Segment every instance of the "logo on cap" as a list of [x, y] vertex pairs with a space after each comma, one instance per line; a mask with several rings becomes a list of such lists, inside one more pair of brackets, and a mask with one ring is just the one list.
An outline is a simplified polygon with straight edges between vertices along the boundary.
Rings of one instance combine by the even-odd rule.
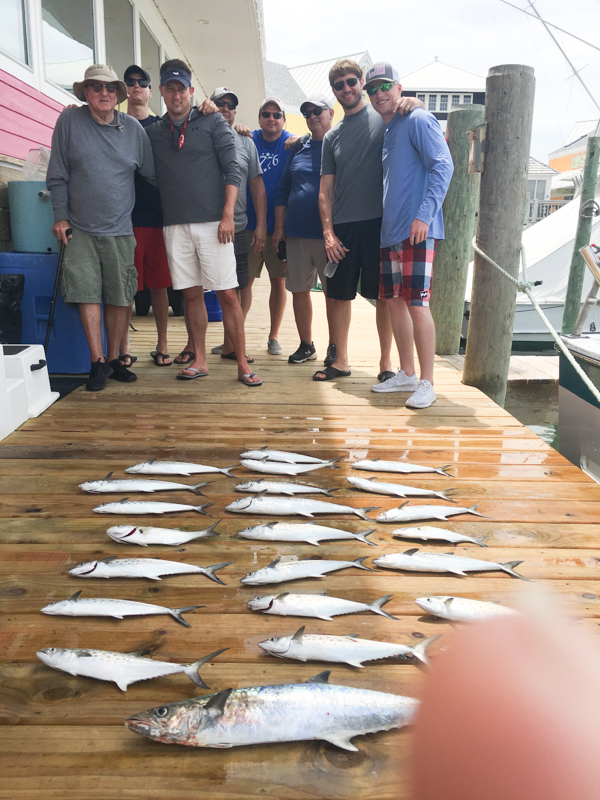
[[373, 76], [385, 74], [386, 69], [385, 65], [381, 64], [372, 68], [369, 73], [370, 77], [374, 77]]

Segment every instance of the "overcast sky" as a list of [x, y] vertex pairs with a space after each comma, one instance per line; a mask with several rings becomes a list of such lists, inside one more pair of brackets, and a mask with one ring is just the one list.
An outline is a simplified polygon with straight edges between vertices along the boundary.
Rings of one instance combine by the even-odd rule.
[[[268, 60], [293, 66], [368, 50], [374, 60], [391, 61], [402, 76], [430, 63], [437, 55], [439, 60], [485, 77], [490, 67], [507, 63], [519, 63], [532, 66], [535, 70], [536, 88], [531, 155], [546, 163], [550, 152], [564, 144], [574, 122], [597, 118], [598, 111], [560, 52], [539, 22], [497, 0], [380, 0], [372, 4], [359, 0], [304, 0], [296, 4], [284, 0], [263, 0]], [[537, 0], [536, 7], [543, 18], [600, 47], [600, 0]], [[581, 75], [600, 105], [600, 52], [563, 34], [554, 32], [577, 69], [584, 68]], [[510, 0], [525, 9], [528, 0]]]

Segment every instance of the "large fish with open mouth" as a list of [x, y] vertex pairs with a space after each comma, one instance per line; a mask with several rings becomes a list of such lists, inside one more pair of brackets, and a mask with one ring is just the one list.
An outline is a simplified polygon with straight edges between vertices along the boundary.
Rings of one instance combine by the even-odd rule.
[[436, 492], [432, 490], [383, 482], [376, 478], [366, 479], [350, 476], [345, 479], [357, 489], [371, 493], [389, 495], [401, 497], [437, 497], [450, 502], [455, 502], [453, 499], [446, 496], [448, 491], [455, 491], [451, 489], [440, 492]]
[[318, 464], [328, 463], [329, 460], [322, 459], [314, 457], [285, 451], [269, 450], [266, 446], [257, 450], [248, 450], [239, 455], [241, 459], [245, 459], [266, 460], [274, 462], [279, 462], [293, 464], [307, 463]]
[[239, 465], [233, 465], [232, 467], [222, 468], [217, 467], [184, 462], [158, 461], [153, 459], [146, 462], [137, 464], [127, 468], [125, 472], [131, 474], [162, 475], [172, 475], [189, 476], [195, 474], [206, 474], [219, 473], [227, 475], [228, 477], [235, 478], [229, 471]]
[[239, 484], [234, 487], [234, 491], [256, 493], [265, 493], [278, 495], [282, 494], [292, 496], [302, 494], [323, 494], [329, 496], [333, 496], [331, 492], [340, 490], [336, 489], [327, 490], [313, 485], [298, 483], [270, 481], [262, 479], [244, 482]]
[[169, 615], [186, 627], [192, 627], [182, 616], [183, 613], [198, 609], [205, 606], [193, 606], [177, 608], [172, 608], [140, 602], [128, 600], [104, 598], [81, 598], [82, 591], [80, 590], [67, 599], [54, 602], [42, 608], [40, 612], [51, 615], [90, 617], [111, 617], [119, 619], [129, 616], [161, 615], [165, 614]]
[[353, 567], [369, 571], [376, 571], [363, 565], [366, 556], [351, 561], [333, 560], [310, 560], [286, 562], [281, 563], [279, 557], [267, 566], [248, 574], [240, 579], [241, 583], [249, 585], [260, 585], [283, 582], [307, 578], [319, 578], [330, 572]]
[[198, 506], [156, 501], [129, 501], [129, 498], [124, 498], [119, 501], [106, 503], [94, 508], [93, 511], [97, 513], [114, 514], [160, 514], [193, 511], [204, 515], [211, 516], [203, 510], [214, 503], [206, 503]]
[[115, 493], [136, 492], [151, 493], [161, 491], [190, 491], [197, 495], [204, 495], [198, 490], [202, 487], [208, 485], [208, 482], [202, 482], [195, 485], [191, 485], [166, 481], [147, 479], [112, 479], [112, 471], [103, 480], [88, 481], [79, 485], [79, 488], [89, 493]]
[[524, 562], [516, 561], [501, 563], [491, 562], [462, 556], [451, 553], [446, 554], [422, 552], [417, 547], [401, 553], [386, 554], [373, 559], [373, 564], [379, 567], [409, 571], [424, 572], [437, 572], [442, 573], [447, 572], [464, 577], [469, 572], [479, 572], [502, 571], [514, 577], [524, 580], [531, 580], [515, 572], [513, 568]]
[[403, 474], [414, 473], [437, 473], [447, 477], [451, 477], [446, 471], [452, 465], [447, 465], [443, 467], [436, 468], [399, 461], [387, 461], [377, 458], [369, 460], [362, 460], [350, 463], [351, 468], [379, 472], [387, 472]]
[[382, 609], [383, 605], [390, 601], [393, 595], [386, 595], [381, 597], [369, 604], [329, 596], [325, 593], [319, 594], [294, 594], [286, 592], [278, 595], [258, 596], [248, 601], [247, 605], [251, 610], [273, 615], [309, 617], [331, 621], [334, 616], [370, 611], [393, 620], [398, 619]]
[[225, 748], [248, 745], [323, 739], [344, 750], [355, 751], [359, 749], [350, 741], [355, 736], [401, 727], [410, 723], [420, 702], [412, 698], [364, 689], [328, 684], [329, 670], [304, 683], [231, 689], [181, 702], [157, 707], [128, 718], [124, 725], [131, 731], [164, 743], [201, 747]]
[[428, 614], [451, 621], [464, 622], [471, 622], [498, 616], [519, 615], [514, 609], [492, 603], [451, 596], [429, 596], [415, 599], [415, 603]]
[[198, 673], [200, 667], [226, 650], [227, 648], [212, 653], [191, 664], [180, 664], [155, 660], [134, 654], [80, 648], [72, 649], [51, 647], [39, 650], [36, 654], [39, 659], [48, 666], [75, 676], [84, 676], [106, 681], [114, 681], [122, 691], [126, 691], [129, 685], [136, 682], [181, 673], [186, 674], [189, 679], [201, 688], [208, 688]]
[[292, 498], [267, 496], [265, 491], [253, 496], [242, 498], [234, 501], [225, 507], [225, 510], [237, 513], [244, 513], [262, 515], [299, 515], [312, 518], [315, 514], [354, 514], [367, 521], [372, 522], [365, 512], [376, 510], [377, 507], [354, 508], [350, 506], [305, 498]]
[[82, 563], [69, 570], [69, 574], [77, 577], [94, 578], [144, 578], [152, 580], [161, 580], [163, 576], [179, 574], [201, 573], [218, 584], [226, 585], [213, 573], [235, 562], [226, 562], [215, 564], [205, 568], [196, 565], [154, 558], [140, 558], [120, 559], [116, 557], [109, 557], [103, 560], [98, 560]]
[[353, 635], [341, 636], [306, 634], [303, 626], [294, 634], [281, 637], [274, 637], [258, 643], [258, 647], [274, 656], [302, 661], [315, 660], [346, 664], [363, 669], [365, 661], [393, 658], [402, 658], [413, 657], [425, 664], [429, 664], [426, 654], [427, 649], [444, 634], [438, 635], [425, 639], [415, 646], [372, 640], [360, 639]]
[[481, 547], [488, 547], [484, 542], [487, 536], [477, 537], [471, 537], [445, 529], [429, 526], [423, 526], [419, 527], [409, 527], [396, 529], [391, 532], [392, 537], [399, 539], [419, 539], [424, 541], [437, 540], [449, 542], [454, 544], [463, 543], [470, 543], [475, 544]]
[[127, 544], [134, 544], [142, 546], [156, 545], [177, 546], [199, 539], [209, 539], [221, 535], [215, 529], [222, 520], [219, 520], [203, 531], [182, 531], [178, 529], [173, 529], [153, 527], [139, 527], [128, 525], [112, 526], [105, 532], [115, 541]]
[[325, 468], [338, 469], [337, 462], [339, 459], [323, 462], [312, 463], [297, 463], [281, 462], [252, 459], [241, 459], [240, 464], [252, 471], [275, 475], [281, 475], [294, 476]]
[[237, 536], [242, 538], [255, 540], [289, 542], [305, 542], [319, 547], [320, 541], [330, 541], [348, 539], [358, 540], [372, 546], [378, 546], [365, 538], [377, 530], [372, 529], [355, 533], [325, 526], [318, 525], [311, 523], [298, 523], [272, 522], [264, 525], [260, 525], [248, 528], [238, 532]]
[[459, 515], [470, 514], [482, 517], [488, 519], [484, 514], [477, 512], [478, 504], [468, 508], [460, 507], [450, 507], [438, 505], [411, 505], [408, 501], [393, 509], [389, 509], [378, 515], [375, 519], [376, 522], [408, 522], [434, 519], [446, 522], [449, 517]]

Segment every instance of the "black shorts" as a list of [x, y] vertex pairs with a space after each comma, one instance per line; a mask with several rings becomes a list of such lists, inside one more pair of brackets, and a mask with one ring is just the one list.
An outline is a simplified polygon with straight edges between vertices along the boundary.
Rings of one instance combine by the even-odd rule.
[[334, 233], [348, 250], [345, 256], [340, 262], [333, 277], [327, 279], [327, 296], [333, 299], [350, 301], [355, 298], [360, 281], [360, 294], [367, 299], [377, 299], [379, 295], [380, 271], [380, 244], [381, 218], [334, 225]]
[[234, 251], [236, 262], [236, 269], [238, 284], [237, 289], [243, 289], [248, 286], [249, 280], [248, 253], [246, 239], [246, 230], [235, 234], [234, 241]]

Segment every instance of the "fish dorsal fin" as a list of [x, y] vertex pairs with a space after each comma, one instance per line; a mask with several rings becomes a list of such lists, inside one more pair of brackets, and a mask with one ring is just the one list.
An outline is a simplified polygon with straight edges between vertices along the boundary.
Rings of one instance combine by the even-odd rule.
[[280, 600], [281, 600], [287, 597], [291, 593], [287, 592], [283, 592], [285, 593], [280, 594], [275, 597], [275, 599]]
[[268, 492], [267, 490], [263, 490], [255, 494], [253, 499], [259, 499], [264, 497]]
[[209, 700], [205, 706], [205, 708], [223, 713], [227, 701], [233, 689], [229, 688], [213, 695]]
[[118, 557], [116, 556], [111, 556], [104, 559], [99, 563], [102, 563], [109, 564], [116, 560], [118, 560]]
[[326, 670], [314, 676], [306, 681], [306, 683], [319, 684], [328, 684], [330, 675], [332, 670]]
[[295, 634], [293, 635], [292, 640], [297, 642], [302, 643], [302, 641], [305, 629], [305, 626], [304, 626], [297, 630]]
[[118, 503], [124, 503], [128, 501], [129, 501], [129, 497], [125, 497], [118, 501]]
[[447, 552], [442, 555], [455, 555], [455, 553], [451, 551]]
[[264, 446], [260, 448], [259, 447], [259, 451], [264, 451], [268, 449], [268, 446]]
[[370, 480], [372, 482], [383, 482], [378, 477], [374, 476], [371, 476], [367, 479]]
[[148, 655], [148, 650], [144, 649], [137, 649], [139, 650], [130, 651], [126, 653], [127, 656], [136, 657], [140, 657], [140, 658], [146, 655]]
[[80, 590], [75, 593], [69, 598], [69, 602], [73, 602], [77, 601], [81, 594], [82, 594], [82, 590]]
[[264, 482], [265, 479], [256, 479], [252, 482], [256, 483], [260, 483]]
[[343, 637], [346, 638], [355, 639], [359, 637], [359, 634], [347, 634]]
[[274, 522], [270, 522], [264, 527], [273, 528], [280, 523], [276, 523], [278, 522], [272, 521]]
[[380, 460], [380, 458], [379, 457], [371, 459], [371, 461], [376, 462]]
[[112, 477], [113, 473], [112, 471], [108, 473], [103, 480], [105, 481], [109, 481]]
[[151, 459], [146, 462], [147, 464], [151, 464], [156, 463], [156, 459], [154, 458], [152, 459]]
[[412, 555], [419, 551], [419, 548], [412, 548], [403, 552], [404, 555]]
[[277, 557], [276, 559], [269, 564], [266, 568], [273, 568], [277, 566], [281, 559], [279, 558], [281, 557]]
[[454, 598], [452, 597], [445, 599], [444, 603], [447, 608], [450, 608], [452, 603], [453, 603]]

